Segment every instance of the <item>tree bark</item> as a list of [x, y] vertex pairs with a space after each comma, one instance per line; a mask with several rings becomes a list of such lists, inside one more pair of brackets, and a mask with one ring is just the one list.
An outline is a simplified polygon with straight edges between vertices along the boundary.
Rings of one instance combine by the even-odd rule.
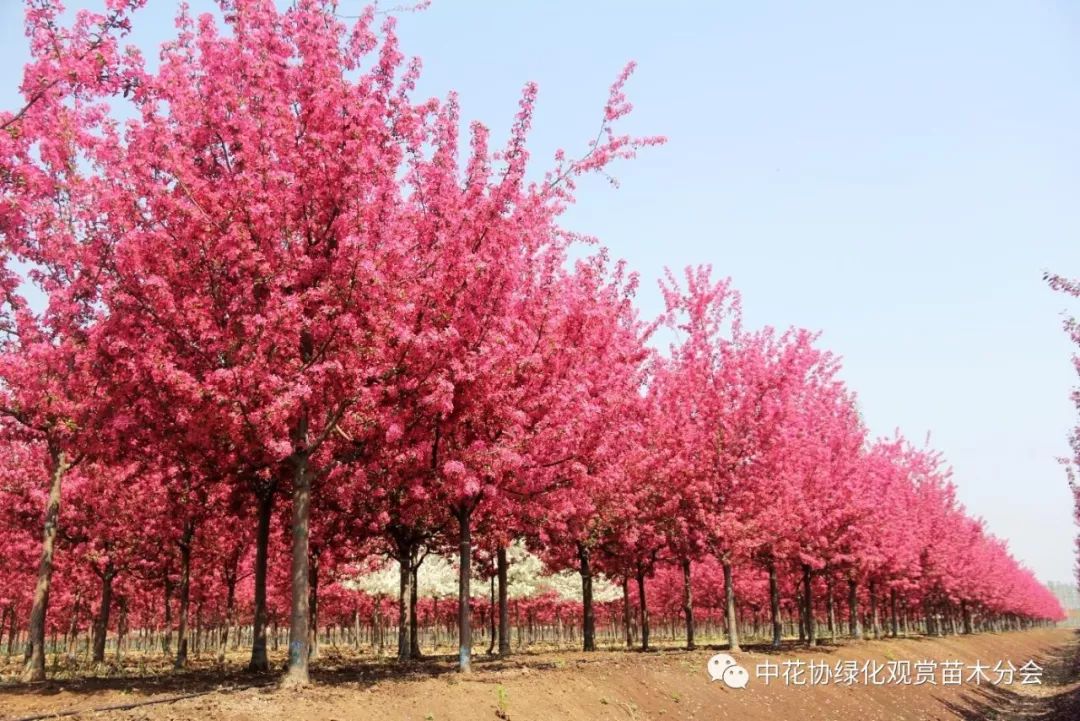
[[649, 624], [649, 612], [647, 604], [645, 578], [644, 568], [639, 567], [637, 574], [641, 639], [641, 650], [645, 651], [649, 650], [649, 637], [650, 633]]
[[458, 603], [459, 659], [458, 671], [462, 673], [471, 672], [471, 648], [472, 644], [470, 603], [471, 557], [471, 509], [461, 508], [457, 513], [459, 524], [459, 584]]
[[228, 644], [230, 628], [235, 624], [235, 608], [236, 566], [233, 566], [230, 573], [226, 575], [227, 594], [226, 618], [219, 644], [218, 660], [219, 664], [224, 663], [226, 653]]
[[171, 604], [173, 589], [173, 585], [166, 570], [163, 582], [164, 597], [163, 620], [163, 630], [161, 646], [163, 655], [166, 657], [172, 656], [172, 615]]
[[880, 638], [881, 634], [879, 615], [879, 608], [877, 590], [877, 584], [876, 580], [872, 580], [869, 585], [871, 613], [871, 620], [873, 637], [876, 639]]
[[102, 592], [99, 613], [95, 620], [93, 632], [93, 648], [92, 663], [103, 663], [105, 658], [105, 651], [112, 595], [112, 584], [114, 576], [114, 569], [110, 561], [102, 575]]
[[28, 642], [25, 666], [20, 678], [24, 683], [45, 681], [45, 643], [46, 621], [53, 564], [55, 541], [58, 528], [63, 478], [69, 467], [66, 454], [50, 445], [49, 451], [52, 468], [50, 487], [45, 513], [41, 551], [28, 630]]
[[591, 652], [596, 650], [595, 635], [595, 614], [593, 602], [593, 579], [590, 561], [591, 557], [590, 550], [586, 545], [578, 543], [579, 569], [582, 581], [583, 619], [583, 651]]
[[770, 595], [770, 612], [772, 624], [772, 648], [779, 648], [781, 644], [783, 627], [781, 618], [780, 595], [775, 559], [770, 555], [768, 562], [768, 568]]
[[409, 608], [410, 644], [410, 656], [414, 659], [418, 659], [422, 657], [419, 641], [418, 600], [418, 572], [421, 561], [416, 560], [417, 551], [414, 549], [413, 556], [410, 567], [412, 580], [410, 590]]
[[853, 579], [849, 579], [848, 583], [849, 587], [849, 632], [853, 639], [859, 640], [863, 638], [861, 624], [858, 612], [858, 585], [857, 581]]
[[487, 652], [487, 656], [493, 656], [495, 652], [495, 646], [497, 642], [497, 624], [496, 617], [497, 613], [496, 592], [496, 573], [493, 572], [489, 580], [490, 585], [489, 592], [489, 607], [488, 618], [489, 642]]
[[729, 645], [729, 651], [737, 652], [741, 651], [738, 632], [736, 602], [733, 581], [732, 564], [727, 560], [723, 560], [722, 565], [725, 588], [725, 617], [727, 621]]
[[[4, 639], [4, 635], [7, 631], [9, 627], [9, 617], [16, 613], [13, 604], [10, 604], [4, 608], [3, 615], [0, 619], [0, 644], [2, 644]], [[13, 648], [10, 638], [7, 647], [7, 657], [10, 658]]]
[[[17, 613], [15, 607], [11, 606], [10, 625], [8, 633], [8, 640], [7, 644], [6, 655], [10, 658], [14, 651], [16, 639], [18, 632]], [[73, 625], [77, 614], [73, 611]], [[76, 597], [76, 612], [78, 607], [78, 597]]]
[[684, 558], [682, 562], [683, 581], [684, 585], [683, 592], [683, 608], [686, 631], [686, 649], [691, 650], [695, 650], [695, 629], [694, 625], [691, 562], [690, 558]]
[[318, 579], [320, 552], [317, 548], [309, 557], [309, 646], [308, 656], [310, 662], [319, 658], [318, 609]]
[[961, 610], [964, 634], [969, 635], [973, 633], [972, 614], [971, 616], [970, 608], [967, 601], [961, 601]]
[[398, 620], [398, 661], [402, 662], [410, 660], [411, 656], [409, 606], [411, 602], [413, 576], [412, 571], [412, 544], [402, 541], [397, 544], [399, 569]]
[[301, 450], [307, 441], [307, 418], [302, 417], [293, 433], [294, 446], [298, 449], [292, 454], [293, 484], [291, 586], [291, 606], [287, 673], [283, 681], [286, 686], [302, 686], [310, 683], [309, 670], [310, 599], [309, 576], [309, 533], [311, 482], [307, 450]]
[[267, 652], [267, 632], [268, 618], [266, 584], [267, 580], [268, 549], [275, 490], [271, 488], [262, 491], [258, 497], [258, 518], [254, 575], [254, 613], [252, 635], [252, 650], [248, 670], [254, 672], [268, 672], [270, 668]]
[[631, 606], [629, 594], [629, 579], [628, 575], [623, 575], [622, 580], [623, 608], [623, 625], [625, 646], [629, 649], [633, 647]]
[[188, 626], [190, 602], [190, 577], [192, 542], [194, 534], [194, 523], [189, 519], [185, 524], [184, 530], [180, 542], [181, 569], [179, 589], [179, 625], [178, 632], [177, 653], [173, 667], [178, 670], [185, 668], [188, 656]]
[[[116, 653], [116, 657], [119, 661], [122, 657], [122, 653], [125, 639], [128, 629], [128, 601], [126, 596], [119, 597], [120, 616], [118, 626]], [[55, 645], [55, 634], [54, 636], [54, 647]]]
[[836, 607], [834, 593], [834, 577], [832, 573], [827, 573], [826, 578], [827, 607], [828, 627], [831, 643], [835, 643], [836, 639], [837, 630]]
[[812, 568], [807, 564], [803, 564], [802, 568], [803, 572], [803, 586], [804, 590], [803, 595], [804, 611], [808, 645], [814, 647], [817, 645], [816, 626], [812, 588]]
[[507, 552], [505, 548], [501, 547], [497, 551], [498, 608], [498, 650], [499, 656], [508, 656], [511, 650], [510, 640], [508, 594], [508, 565]]

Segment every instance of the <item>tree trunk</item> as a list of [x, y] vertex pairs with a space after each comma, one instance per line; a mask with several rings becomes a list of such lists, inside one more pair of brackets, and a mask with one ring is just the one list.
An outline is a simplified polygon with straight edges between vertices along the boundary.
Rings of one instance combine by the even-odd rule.
[[881, 635], [880, 631], [879, 608], [877, 593], [877, 584], [876, 580], [872, 580], [869, 585], [871, 614], [871, 619], [873, 638], [878, 639]]
[[[116, 651], [116, 657], [119, 661], [122, 657], [122, 653], [124, 642], [128, 629], [127, 616], [128, 618], [128, 601], [126, 596], [119, 597], [120, 615], [118, 625], [118, 629]], [[54, 634], [54, 648], [56, 646]]]
[[899, 623], [897, 607], [897, 596], [896, 589], [892, 588], [890, 591], [890, 604], [891, 626], [891, 634], [893, 638], [898, 638], [899, 634]]
[[686, 647], [689, 651], [695, 649], [695, 632], [693, 610], [693, 602], [691, 568], [691, 562], [689, 558], [685, 558], [682, 562], [683, 582], [684, 582], [683, 595], [683, 608], [686, 631]]
[[190, 602], [190, 585], [191, 549], [194, 532], [194, 521], [187, 520], [180, 542], [181, 570], [179, 589], [179, 625], [178, 632], [177, 653], [173, 667], [178, 670], [185, 668], [188, 656], [188, 626]]
[[459, 662], [458, 671], [464, 673], [471, 672], [471, 648], [472, 644], [470, 603], [471, 557], [471, 510], [463, 507], [457, 513], [460, 534], [459, 561], [458, 625], [459, 629]]
[[309, 629], [309, 649], [308, 656], [309, 660], [315, 660], [319, 658], [318, 613], [318, 574], [320, 553], [317, 549], [309, 558]]
[[727, 560], [723, 560], [722, 565], [725, 588], [725, 616], [727, 621], [729, 645], [729, 651], [737, 652], [741, 651], [737, 623], [736, 602], [733, 581], [732, 564]]
[[[10, 658], [14, 651], [16, 639], [18, 632], [17, 613], [15, 607], [11, 606], [10, 625], [8, 633], [8, 640], [7, 644], [6, 655]], [[73, 625], [77, 614], [73, 612]], [[76, 611], [77, 609], [78, 597], [76, 595]]]
[[816, 621], [814, 609], [812, 586], [812, 568], [807, 564], [803, 564], [803, 598], [806, 629], [808, 645], [814, 648], [817, 644], [816, 631]]
[[628, 575], [623, 575], [622, 580], [623, 608], [623, 622], [624, 638], [625, 644], [628, 649], [633, 647], [631, 606], [629, 594], [629, 579]]
[[490, 578], [488, 622], [489, 620], [489, 642], [487, 652], [487, 656], [493, 656], [495, 652], [495, 647], [497, 640], [497, 625], [496, 616], [497, 612], [496, 591], [496, 573], [493, 573]]
[[50, 458], [52, 466], [50, 489], [45, 512], [41, 551], [28, 630], [28, 642], [25, 667], [20, 679], [24, 682], [40, 682], [45, 680], [45, 646], [46, 620], [53, 567], [54, 547], [58, 526], [63, 478], [69, 467], [66, 454], [50, 446]]
[[[293, 478], [292, 541], [291, 577], [291, 606], [287, 674], [282, 683], [288, 686], [301, 686], [310, 683], [308, 667], [309, 661], [310, 608], [309, 569], [309, 535], [311, 480], [309, 469], [309, 458], [306, 450], [296, 450], [291, 458]], [[302, 416], [293, 433], [294, 447], [300, 449], [307, 441], [307, 418]]]
[[99, 613], [95, 620], [93, 632], [93, 648], [92, 663], [103, 663], [105, 658], [105, 651], [112, 595], [112, 584], [114, 576], [114, 570], [110, 561], [101, 577], [102, 581], [102, 592]]
[[411, 602], [413, 576], [412, 571], [412, 560], [413, 552], [411, 543], [401, 542], [397, 544], [399, 569], [398, 618], [398, 650], [397, 657], [400, 662], [408, 661], [411, 657], [409, 606]]
[[583, 544], [578, 544], [579, 569], [582, 581], [583, 617], [583, 651], [591, 652], [596, 650], [595, 635], [595, 615], [593, 601], [593, 577], [590, 563], [591, 559], [590, 549]]
[[508, 563], [506, 548], [500, 547], [497, 551], [498, 609], [498, 652], [501, 657], [510, 654], [510, 641], [508, 595]]
[[830, 637], [830, 642], [835, 644], [837, 631], [836, 607], [834, 593], [834, 577], [832, 573], [828, 573], [826, 577], [827, 608], [828, 626]]
[[781, 644], [783, 628], [781, 618], [780, 596], [775, 559], [770, 555], [768, 562], [769, 588], [770, 590], [770, 612], [772, 624], [772, 648], [779, 648]]
[[[0, 619], [0, 644], [2, 644], [4, 639], [4, 635], [7, 631], [9, 627], [9, 616], [15, 614], [14, 605], [10, 604], [4, 608], [2, 619]], [[10, 657], [13, 647], [9, 640], [7, 656]]]
[[235, 624], [235, 599], [236, 577], [236, 567], [234, 566], [231, 573], [227, 576], [227, 595], [226, 618], [219, 645], [218, 662], [224, 663], [226, 653], [228, 644], [230, 628]]
[[256, 539], [256, 549], [254, 573], [254, 613], [252, 633], [252, 650], [248, 670], [254, 672], [269, 672], [270, 668], [267, 652], [267, 633], [268, 617], [266, 583], [267, 579], [268, 549], [274, 499], [276, 489], [272, 488], [261, 492], [258, 498], [258, 521]]
[[647, 605], [645, 579], [645, 573], [643, 568], [639, 567], [637, 575], [639, 602], [640, 627], [641, 631], [641, 650], [645, 651], [649, 650], [649, 637], [650, 633], [649, 624], [649, 613]]
[[858, 640], [862, 639], [862, 630], [858, 612], [858, 586], [857, 581], [853, 579], [849, 579], [849, 630], [851, 637]]
[[163, 620], [163, 632], [161, 646], [164, 657], [172, 657], [172, 613], [171, 604], [173, 589], [173, 585], [166, 570], [163, 582], [164, 597]]
[[410, 643], [410, 656], [414, 659], [422, 658], [422, 654], [419, 643], [419, 628], [418, 613], [417, 609], [418, 605], [418, 572], [421, 561], [416, 560], [417, 551], [414, 548], [413, 557], [411, 560], [411, 573], [412, 579], [410, 589], [409, 609]]

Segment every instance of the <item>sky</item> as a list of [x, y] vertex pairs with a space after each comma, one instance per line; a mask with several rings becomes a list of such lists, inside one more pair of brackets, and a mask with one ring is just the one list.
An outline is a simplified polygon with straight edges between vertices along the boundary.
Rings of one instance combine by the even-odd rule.
[[[920, 444], [927, 436], [952, 464], [960, 500], [1045, 581], [1073, 579], [1072, 500], [1059, 463], [1078, 413], [1067, 395], [1077, 379], [1069, 360], [1072, 349], [1061, 328], [1064, 313], [1080, 310], [1041, 281], [1044, 270], [1080, 277], [1080, 6], [1066, 0], [997, 2], [704, 2], [436, 0], [429, 10], [398, 17], [403, 52], [423, 58], [424, 70], [417, 97], [458, 92], [464, 120], [480, 120], [505, 139], [524, 82], [536, 80], [541, 90], [529, 148], [540, 172], [558, 147], [575, 155], [595, 134], [610, 83], [629, 59], [639, 64], [627, 92], [636, 109], [623, 127], [632, 133], [665, 135], [669, 143], [613, 168], [620, 188], [600, 178], [581, 183], [578, 202], [565, 216], [565, 226], [592, 235], [641, 274], [639, 307], [650, 318], [663, 309], [657, 282], [665, 268], [710, 263], [718, 276], [730, 276], [742, 294], [746, 324], [820, 329], [823, 345], [844, 358], [844, 373], [873, 435], [891, 435], [896, 428]], [[0, 107], [14, 107], [26, 53], [19, 1], [0, 0]], [[153, 0], [136, 17], [133, 41], [154, 57], [154, 48], [173, 31], [174, 0]], [[67, 6], [99, 8], [103, 0], [69, 0]], [[358, 13], [362, 3], [340, 0], [342, 14]], [[210, 8], [210, 0], [190, 0], [195, 12]]]

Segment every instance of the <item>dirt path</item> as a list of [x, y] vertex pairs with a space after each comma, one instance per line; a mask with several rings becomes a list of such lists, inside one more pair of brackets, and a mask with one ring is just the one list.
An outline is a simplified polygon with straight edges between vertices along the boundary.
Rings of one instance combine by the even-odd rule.
[[[706, 663], [721, 647], [690, 652], [673, 649], [644, 653], [605, 651], [593, 654], [564, 651], [525, 653], [505, 659], [479, 658], [474, 673], [464, 676], [454, 673], [452, 657], [430, 659], [406, 667], [365, 657], [326, 655], [317, 666], [315, 687], [281, 691], [272, 677], [250, 677], [238, 671], [242, 658], [233, 659], [231, 669], [197, 668], [186, 674], [157, 673], [141, 677], [121, 668], [111, 677], [54, 681], [42, 686], [0, 685], [0, 720], [75, 711], [70, 718], [136, 721], [178, 721], [190, 719], [321, 721], [500, 721], [735, 719], [750, 721], [975, 721], [1080, 721], [1080, 637], [1072, 630], [1047, 629], [1028, 632], [940, 638], [917, 638], [851, 643], [811, 650], [793, 645], [777, 651], [755, 646], [735, 657], [751, 674], [748, 687], [735, 690], [709, 678]], [[765, 682], [758, 669], [789, 664], [857, 666], [867, 663], [1012, 663], [1017, 669], [1032, 659], [1045, 669], [1039, 685], [945, 684], [940, 674], [932, 684], [785, 683], [779, 677]], [[131, 708], [93, 711], [122, 704]]]
[[997, 689], [981, 689], [969, 693], [963, 700], [963, 704], [953, 709], [959, 718], [973, 721], [987, 719], [994, 721], [1080, 721], [1080, 632], [1076, 632], [1061, 643], [1049, 649], [1038, 661], [1045, 669], [1041, 684], [1015, 687], [1009, 690]]

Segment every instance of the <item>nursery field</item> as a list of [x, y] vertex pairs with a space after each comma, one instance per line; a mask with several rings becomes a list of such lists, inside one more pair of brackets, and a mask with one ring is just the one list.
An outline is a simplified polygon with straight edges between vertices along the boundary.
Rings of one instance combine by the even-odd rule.
[[[57, 675], [44, 685], [22, 685], [11, 680], [20, 667], [8, 664], [0, 691], [0, 719], [44, 719], [66, 714], [73, 718], [169, 720], [214, 718], [235, 721], [260, 719], [461, 721], [476, 719], [544, 720], [577, 719], [707, 719], [868, 721], [974, 719], [1066, 721], [1080, 714], [1080, 636], [1072, 629], [1040, 629], [1020, 632], [848, 642], [811, 649], [791, 644], [778, 651], [750, 644], [736, 659], [746, 667], [789, 661], [838, 663], [899, 660], [1022, 665], [1033, 659], [1043, 670], [1039, 684], [943, 683], [940, 673], [934, 684], [784, 684], [781, 679], [752, 678], [746, 689], [732, 689], [708, 676], [705, 663], [721, 646], [690, 651], [668, 647], [649, 652], [603, 650], [593, 653], [546, 650], [522, 653], [502, 659], [477, 654], [472, 674], [457, 674], [454, 656], [432, 657], [404, 664], [327, 650], [312, 670], [313, 687], [281, 689], [275, 675], [250, 675], [243, 672], [244, 655], [228, 656], [224, 669], [210, 661], [194, 659], [188, 671], [172, 674], [168, 660], [129, 656], [125, 665], [107, 667], [94, 675]], [[284, 656], [273, 658], [275, 668], [282, 668]]]
[[[984, 476], [958, 465], [957, 474], [928, 434], [918, 444], [863, 402], [798, 295], [790, 325], [712, 266], [713, 241], [698, 227], [702, 253], [679, 271], [651, 259], [639, 272], [610, 248], [570, 224], [566, 211], [620, 165], [666, 141], [638, 130], [627, 92], [636, 65], [629, 61], [600, 95], [580, 142], [545, 149], [533, 132], [539, 87], [529, 80], [496, 126], [466, 116], [457, 93], [432, 97], [420, 85], [423, 67], [397, 31], [397, 16], [419, 7], [340, 11], [338, 0], [207, 0], [205, 13], [178, 5], [165, 23], [146, 0], [7, 0], [24, 8], [25, 66], [0, 109], [0, 719], [926, 719], [1067, 715], [1077, 638], [1054, 626], [1067, 617], [1057, 597], [990, 522], [960, 500], [999, 496]], [[923, 413], [912, 392], [926, 383], [893, 358], [879, 381]], [[1047, 665], [1046, 684], [989, 683], [982, 662], [1030, 670]], [[1025, 472], [1000, 476], [1011, 484], [1001, 498], [1010, 519], [1035, 496]], [[959, 402], [937, 397], [924, 418], [897, 413], [920, 429], [949, 418]], [[1009, 533], [1052, 544], [1041, 520]], [[1080, 284], [1046, 275], [1050, 288], [1080, 297]], [[948, 673], [975, 662], [974, 681], [950, 684]], [[875, 320], [893, 341], [918, 329]], [[896, 683], [880, 683], [870, 664], [890, 663]], [[940, 681], [906, 672], [942, 662]], [[864, 306], [854, 286], [844, 306]]]

